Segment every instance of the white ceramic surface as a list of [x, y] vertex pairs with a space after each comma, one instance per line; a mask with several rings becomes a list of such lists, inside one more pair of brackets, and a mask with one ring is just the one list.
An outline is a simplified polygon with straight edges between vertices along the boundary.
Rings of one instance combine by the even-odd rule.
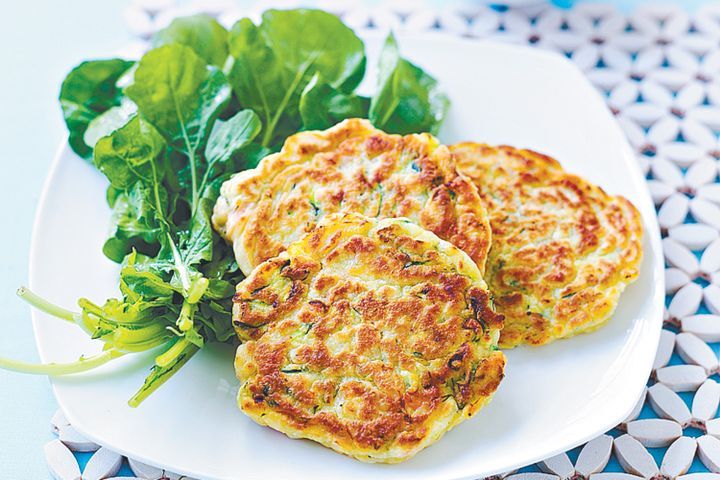
[[[73, 427], [98, 443], [145, 462], [204, 479], [266, 479], [270, 478], [451, 480], [476, 478], [528, 464], [574, 447], [615, 426], [631, 411], [648, 377], [661, 329], [664, 292], [663, 260], [655, 214], [644, 181], [624, 137], [599, 95], [571, 63], [557, 55], [527, 48], [424, 34], [420, 36], [399, 35], [402, 53], [435, 74], [454, 102], [440, 137], [443, 141], [478, 140], [533, 148], [558, 158], [568, 170], [581, 174], [613, 193], [625, 194], [641, 210], [646, 230], [644, 259], [639, 280], [627, 289], [611, 322], [599, 331], [539, 348], [519, 348], [509, 352], [506, 376], [490, 406], [411, 460], [399, 465], [368, 465], [349, 459], [308, 441], [292, 440], [273, 430], [256, 425], [236, 408], [234, 398], [237, 386], [232, 369], [232, 352], [227, 348], [206, 348], [136, 410], [125, 404], [148, 372], [152, 356], [148, 354], [122, 359], [91, 373], [52, 380], [56, 396]], [[105, 182], [99, 173], [64, 147], [59, 153], [39, 205], [31, 250], [30, 287], [60, 305], [72, 306], [81, 295], [100, 302], [116, 293], [118, 268], [102, 255], [101, 248], [108, 226], [109, 212], [104, 199]], [[34, 311], [34, 323], [40, 357], [45, 361], [73, 361], [80, 355], [97, 352], [100, 346], [76, 328]], [[370, 64], [375, 64], [381, 40], [376, 34], [366, 34]]]

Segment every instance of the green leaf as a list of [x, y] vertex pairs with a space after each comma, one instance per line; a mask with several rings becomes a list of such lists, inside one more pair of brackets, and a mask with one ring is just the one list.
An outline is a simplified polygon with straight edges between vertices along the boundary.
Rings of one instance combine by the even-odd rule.
[[394, 36], [390, 34], [387, 38], [380, 58], [377, 91], [371, 100], [369, 118], [376, 127], [391, 133], [404, 134], [428, 131], [436, 135], [449, 107], [449, 101], [434, 78], [410, 62], [400, 57]]
[[284, 101], [288, 84], [290, 83], [289, 72], [268, 44], [263, 31], [259, 28], [248, 18], [240, 19], [232, 28], [229, 37], [229, 45], [230, 53], [234, 58], [228, 77], [238, 101], [243, 107], [252, 109], [260, 116], [267, 132], [269, 123]]
[[325, 129], [347, 118], [363, 118], [367, 117], [369, 105], [369, 99], [353, 94], [343, 93], [324, 81], [317, 73], [306, 87], [301, 96], [299, 108], [303, 124], [303, 129], [307, 130], [314, 129]]
[[155, 162], [156, 158], [165, 150], [165, 141], [152, 126], [141, 118], [136, 116], [125, 125], [108, 136], [100, 139], [95, 146], [94, 155], [94, 162], [96, 166], [108, 179], [113, 187], [126, 190], [139, 181], [152, 182], [153, 168], [159, 169], [160, 164]]
[[226, 306], [220, 303], [212, 300], [208, 301], [207, 300], [199, 304], [199, 311], [195, 318], [204, 326], [209, 338], [215, 341], [226, 342], [236, 340], [235, 333], [232, 324], [228, 319], [232, 317], [232, 302], [226, 302]]
[[89, 159], [93, 150], [84, 142], [83, 137], [89, 123], [100, 114], [111, 108], [120, 104], [122, 93], [116, 85], [117, 79], [135, 63], [119, 59], [109, 59], [107, 60], [86, 61], [80, 64], [69, 73], [62, 84], [59, 98], [64, 117], [69, 133], [69, 143], [72, 149], [79, 155]]
[[235, 159], [235, 167], [232, 173], [257, 167], [257, 166], [262, 159], [272, 153], [272, 150], [257, 143], [251, 143], [242, 149], [242, 154]]
[[223, 73], [214, 67], [210, 67], [188, 47], [178, 44], [171, 44], [154, 49], [144, 55], [134, 76], [134, 83], [125, 89], [127, 94], [137, 105], [140, 114], [151, 123], [166, 139], [171, 146], [187, 155], [189, 176], [191, 180], [190, 199], [191, 212], [196, 211], [200, 194], [198, 185], [200, 154], [205, 141], [218, 115], [228, 103], [231, 94], [229, 86]]
[[199, 189], [200, 195], [208, 198], [214, 203], [219, 192], [218, 183], [222, 183], [233, 173], [241, 169], [241, 165], [244, 161], [248, 145], [260, 133], [261, 125], [256, 114], [251, 110], [243, 110], [231, 117], [226, 121], [217, 120], [209, 137], [205, 152], [206, 163], [205, 170]]
[[131, 118], [135, 115], [137, 108], [135, 104], [126, 97], [122, 97], [120, 105], [111, 108], [94, 118], [88, 125], [83, 138], [86, 145], [93, 148], [101, 138], [109, 135], [128, 123]]
[[138, 294], [148, 298], [163, 298], [169, 300], [175, 291], [170, 284], [164, 281], [161, 277], [150, 270], [140, 270], [133, 265], [129, 265], [122, 268], [120, 275], [122, 279], [129, 289]]
[[213, 247], [213, 233], [211, 221], [211, 216], [214, 203], [206, 198], [201, 198], [198, 209], [192, 219], [189, 234], [179, 246], [184, 263], [189, 266], [195, 265], [204, 260], [208, 261], [212, 259]]
[[235, 286], [230, 282], [220, 279], [211, 279], [209, 286], [205, 293], [206, 297], [211, 299], [218, 300], [224, 299], [232, 296], [235, 292]]
[[143, 247], [136, 243], [137, 238], [131, 240], [118, 238], [113, 235], [104, 242], [102, 249], [104, 255], [111, 260], [117, 263], [121, 263], [125, 256], [134, 249], [138, 249]]
[[206, 138], [216, 117], [229, 100], [230, 90], [224, 75], [220, 70], [208, 66], [191, 48], [177, 44], [170, 44], [151, 50], [143, 56], [134, 77], [134, 83], [126, 88], [126, 94], [137, 104], [139, 112], [162, 134], [171, 146], [190, 156], [195, 156]]
[[120, 274], [121, 290], [126, 297], [140, 298], [158, 303], [171, 304], [173, 295], [176, 291], [167, 280], [170, 276], [166, 273], [172, 268], [169, 264], [141, 254], [134, 250], [125, 257]]
[[[156, 255], [163, 235], [163, 229], [161, 223], [158, 219], [152, 190], [141, 183], [135, 183], [127, 192], [110, 188], [109, 202], [112, 209], [111, 223], [114, 227], [112, 234], [103, 247], [103, 253], [112, 260], [119, 263], [134, 249], [148, 255]], [[166, 199], [168, 195], [161, 189], [161, 198]]]
[[205, 341], [204, 337], [194, 328], [185, 332], [185, 338], [191, 343], [199, 348], [203, 348]]
[[216, 163], [223, 163], [227, 162], [244, 147], [250, 143], [259, 133], [261, 129], [261, 124], [259, 119], [255, 113], [251, 110], [242, 110], [226, 121], [217, 120], [209, 137], [205, 152], [205, 157], [210, 169]]
[[264, 130], [261, 144], [266, 147], [272, 147], [289, 135], [297, 131], [301, 125], [299, 106], [301, 94], [314, 75], [318, 72], [330, 86], [348, 94], [358, 85], [364, 74], [366, 61], [363, 42], [334, 15], [318, 10], [298, 9], [294, 10], [269, 10], [264, 13], [260, 25], [256, 26], [248, 19], [242, 19], [232, 27], [229, 38], [230, 52], [234, 60], [229, 76], [235, 94], [243, 107], [253, 109], [261, 118]]
[[[328, 83], [344, 92], [350, 92], [358, 86], [364, 75], [366, 60], [363, 41], [336, 16], [321, 10], [303, 9], [293, 10], [269, 10], [263, 13], [261, 26], [275, 53], [290, 71], [299, 73], [305, 70], [303, 88], [318, 71]], [[299, 87], [298, 93], [304, 89]]]
[[203, 59], [207, 64], [223, 68], [228, 56], [227, 41], [228, 31], [211, 17], [205, 14], [199, 14], [192, 16], [177, 18], [172, 21], [169, 26], [157, 32], [153, 37], [153, 47], [158, 47], [163, 45], [175, 43], [184, 45], [193, 49], [197, 55]]
[[127, 98], [124, 94], [124, 89], [130, 85], [134, 82], [134, 76], [138, 66], [138, 62], [133, 62], [132, 66], [119, 76], [115, 84], [116, 88], [123, 91], [123, 98]]
[[232, 282], [230, 283], [239, 283], [234, 281], [236, 278], [240, 279], [242, 274], [237, 265], [231, 246], [217, 236], [213, 248], [213, 258], [208, 262], [204, 263], [201, 267], [203, 275], [210, 280], [210, 284], [208, 291], [213, 290], [213, 280], [217, 280], [224, 279]]
[[231, 161], [219, 168], [217, 163], [213, 169], [213, 174], [207, 182], [202, 193], [203, 196], [214, 203], [217, 200], [222, 184], [230, 178], [235, 173], [249, 169], [255, 168], [263, 158], [272, 153], [270, 149], [262, 146], [256, 143], [250, 143], [239, 150], [231, 159]]

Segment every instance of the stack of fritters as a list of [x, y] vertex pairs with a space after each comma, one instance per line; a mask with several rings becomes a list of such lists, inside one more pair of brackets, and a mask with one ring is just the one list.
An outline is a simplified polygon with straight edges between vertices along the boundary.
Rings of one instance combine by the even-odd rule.
[[409, 458], [486, 404], [502, 380], [505, 358], [496, 346], [512, 347], [521, 343], [541, 344], [598, 327], [610, 317], [625, 286], [638, 275], [642, 230], [638, 213], [626, 199], [606, 195], [601, 189], [563, 171], [556, 161], [531, 151], [464, 143], [448, 149], [430, 135], [388, 135], [355, 118], [322, 132], [303, 132], [288, 138], [282, 150], [263, 159], [257, 168], [238, 174], [224, 184], [212, 218], [215, 227], [233, 246], [239, 266], [248, 277], [238, 285], [232, 321], [242, 342], [236, 354], [236, 371], [241, 383], [238, 404], [254, 420], [296, 437], [309, 438], [362, 461], [397, 462]]

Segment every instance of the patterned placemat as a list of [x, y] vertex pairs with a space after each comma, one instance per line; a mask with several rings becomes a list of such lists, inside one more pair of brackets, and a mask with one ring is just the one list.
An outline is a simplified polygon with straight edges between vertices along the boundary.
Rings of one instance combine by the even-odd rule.
[[[371, 9], [354, 0], [282, 1], [255, 2], [258, 6], [241, 8], [234, 0], [218, 0], [178, 3], [173, 0], [136, 0], [126, 11], [125, 21], [138, 40], [127, 50], [133, 54], [145, 50], [148, 37], [176, 17], [201, 12], [216, 16], [226, 27], [242, 16], [257, 18], [262, 10], [271, 7], [289, 8], [304, 5], [316, 6], [337, 13], [351, 27], [422, 31], [443, 31], [471, 38], [489, 38], [557, 51], [574, 61], [600, 91], [628, 137], [648, 182], [661, 225], [666, 263], [666, 302], [665, 325], [648, 387], [631, 415], [620, 426], [582, 446], [518, 471], [496, 476], [512, 480], [551, 480], [568, 479], [623, 480], [659, 478], [697, 480], [720, 480], [720, 420], [717, 416], [720, 386], [716, 381], [720, 364], [720, 179], [720, 2], [706, 5], [692, 15], [673, 5], [650, 5], [624, 16], [608, 5], [584, 3], [566, 11], [544, 4], [523, 8], [488, 7], [473, 1], [455, 2], [440, 9], [419, 8], [423, 3], [410, 0], [389, 1]], [[83, 439], [58, 413], [52, 423], [60, 438], [45, 446], [51, 469], [62, 479], [76, 479], [84, 469], [83, 479], [98, 479], [116, 475], [133, 475], [143, 479], [184, 478], [122, 457]]]

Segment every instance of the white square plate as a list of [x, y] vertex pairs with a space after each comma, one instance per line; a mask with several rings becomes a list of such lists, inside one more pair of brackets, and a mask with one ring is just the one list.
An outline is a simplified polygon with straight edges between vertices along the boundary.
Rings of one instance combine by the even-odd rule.
[[[152, 355], [125, 357], [92, 373], [53, 380], [54, 393], [68, 418], [78, 430], [99, 443], [147, 463], [203, 479], [379, 479], [443, 480], [476, 478], [521, 466], [573, 447], [613, 427], [630, 412], [648, 377], [661, 330], [664, 292], [663, 261], [654, 209], [642, 176], [625, 139], [601, 98], [578, 70], [563, 57], [533, 49], [441, 36], [399, 36], [402, 52], [436, 76], [453, 101], [450, 115], [440, 135], [442, 141], [476, 140], [532, 148], [558, 158], [568, 170], [583, 175], [613, 193], [626, 195], [640, 209], [645, 227], [644, 259], [639, 280], [627, 289], [611, 322], [599, 331], [538, 348], [519, 348], [508, 352], [507, 375], [490, 406], [408, 462], [394, 466], [362, 464], [308, 441], [292, 440], [268, 428], [258, 426], [240, 412], [234, 403], [237, 385], [232, 368], [233, 352], [227, 348], [206, 348], [136, 410], [125, 403], [142, 383], [151, 363]], [[104, 196], [106, 184], [99, 172], [63, 148], [49, 177], [37, 214], [31, 254], [31, 289], [61, 305], [72, 306], [81, 295], [99, 302], [117, 293], [118, 268], [100, 252], [110, 219]], [[74, 327], [34, 311], [34, 322], [39, 352], [45, 362], [73, 361], [81, 354], [96, 353], [100, 346]], [[376, 62], [382, 39], [378, 34], [365, 34], [370, 66]]]

